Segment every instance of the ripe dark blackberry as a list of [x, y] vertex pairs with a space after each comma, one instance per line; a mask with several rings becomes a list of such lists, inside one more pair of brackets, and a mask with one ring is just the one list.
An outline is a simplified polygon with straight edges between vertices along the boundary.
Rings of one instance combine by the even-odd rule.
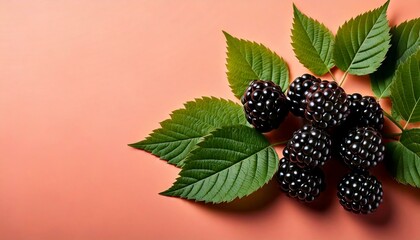
[[248, 88], [245, 92], [241, 100], [246, 114], [246, 120], [261, 132], [267, 132], [277, 128], [287, 115], [288, 111], [287, 100], [280, 87], [271, 81], [256, 80], [251, 82]]
[[312, 123], [312, 125], [316, 126], [323, 129], [332, 127], [340, 125], [341, 123], [345, 121], [350, 112], [349, 107], [349, 102], [347, 96], [345, 92], [342, 88], [338, 86], [336, 82], [329, 82], [324, 80], [321, 83], [313, 85], [310, 89], [306, 99], [307, 103], [307, 106], [305, 110], [305, 118]]
[[372, 127], [378, 130], [382, 130], [384, 122], [384, 117], [382, 109], [379, 103], [375, 99], [374, 97], [368, 96], [363, 96], [357, 93], [353, 94], [347, 96], [350, 103], [349, 107], [351, 112], [349, 116], [347, 121], [349, 126], [350, 125], [364, 127]]
[[332, 145], [330, 137], [325, 131], [316, 128], [310, 125], [306, 125], [301, 129], [295, 131], [292, 138], [288, 142], [286, 146], [283, 151], [284, 157], [288, 159], [288, 160], [302, 168], [313, 168], [318, 166], [322, 166], [325, 162], [330, 159], [331, 155], [331, 145]]
[[303, 169], [292, 163], [285, 158], [281, 158], [279, 165], [279, 169], [277, 175], [277, 180], [281, 187], [282, 191], [286, 192], [289, 197], [296, 198], [302, 201], [306, 202], [310, 202], [314, 200], [319, 196], [320, 192], [325, 189], [324, 174], [318, 167], [313, 170]]
[[365, 214], [370, 213], [377, 209], [382, 201], [383, 197], [383, 193], [382, 184], [378, 181], [376, 177], [372, 176], [366, 171], [355, 171], [348, 174], [339, 182], [337, 195], [339, 199], [341, 205], [347, 210], [356, 213], [360, 213]]
[[290, 84], [288, 94], [287, 92], [287, 97], [289, 104], [290, 112], [291, 112], [296, 116], [298, 116], [303, 117], [306, 106], [306, 97], [308, 89], [313, 85], [321, 82], [321, 80], [309, 74], [304, 74], [300, 77], [298, 77]]
[[339, 153], [345, 164], [351, 168], [367, 169], [371, 167], [371, 166], [375, 166], [384, 159], [385, 146], [382, 143], [381, 134], [371, 127], [360, 127], [351, 129], [341, 142], [339, 150]]

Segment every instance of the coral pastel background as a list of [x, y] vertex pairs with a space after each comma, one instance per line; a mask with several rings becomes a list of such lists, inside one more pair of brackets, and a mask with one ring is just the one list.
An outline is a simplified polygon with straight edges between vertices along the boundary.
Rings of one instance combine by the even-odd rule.
[[[381, 166], [373, 171], [384, 184], [385, 201], [376, 214], [368, 216], [356, 216], [343, 211], [335, 198], [333, 185], [313, 207], [304, 206], [280, 193], [273, 181], [251, 196], [229, 204], [209, 205], [160, 196], [159, 192], [169, 187], [177, 176], [178, 169], [145, 152], [129, 148], [126, 144], [142, 139], [185, 102], [201, 96], [216, 96], [235, 100], [228, 87], [225, 72], [225, 41], [221, 30], [225, 30], [236, 36], [263, 43], [281, 55], [289, 63], [292, 79], [306, 71], [294, 56], [290, 43], [290, 31], [292, 20], [292, 1], [110, 1], [59, 1], [0, 1], [0, 238], [7, 240], [32, 239], [232, 239], [322, 239], [420, 239], [420, 191], [394, 182]], [[344, 21], [358, 14], [382, 5], [384, 0], [339, 1], [335, 0], [311, 1], [295, 0], [296, 5], [304, 12], [324, 23], [335, 32]], [[419, 16], [420, 2], [416, 0], [394, 1], [390, 3], [388, 14], [392, 25]], [[349, 78], [344, 87], [349, 92], [371, 93], [367, 78]], [[332, 163], [326, 167], [331, 174], [327, 181], [335, 184], [345, 171], [340, 165]], [[342, 72], [334, 71], [339, 78]]]

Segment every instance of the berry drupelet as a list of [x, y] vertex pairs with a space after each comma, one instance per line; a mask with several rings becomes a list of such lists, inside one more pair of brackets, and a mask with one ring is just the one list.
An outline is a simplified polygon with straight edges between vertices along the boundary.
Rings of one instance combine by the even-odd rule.
[[241, 100], [245, 111], [247, 121], [255, 127], [259, 132], [267, 132], [277, 128], [287, 115], [288, 111], [287, 100], [280, 87], [274, 83], [270, 81], [255, 80], [250, 83]]
[[338, 184], [338, 190], [337, 194], [340, 203], [345, 209], [354, 213], [360, 213], [365, 214], [370, 213], [377, 209], [382, 201], [383, 193], [382, 184], [378, 181], [376, 177], [372, 176], [366, 171], [353, 171], [345, 176]]
[[382, 130], [384, 122], [384, 118], [383, 111], [379, 103], [375, 99], [374, 97], [370, 96], [363, 96], [357, 93], [355, 93], [347, 96], [350, 103], [350, 109], [351, 113], [347, 121], [349, 126], [372, 127], [378, 130]]
[[331, 158], [331, 145], [332, 145], [330, 137], [325, 131], [316, 128], [310, 125], [306, 125], [301, 129], [297, 130], [289, 141], [283, 151], [284, 157], [301, 168], [313, 168], [318, 166], [322, 166], [325, 162]]
[[373, 166], [375, 166], [384, 159], [385, 147], [382, 142], [381, 135], [378, 131], [373, 128], [369, 127], [363, 127], [359, 128], [354, 128], [348, 132], [347, 136], [345, 136], [340, 145], [339, 152], [340, 156], [348, 167], [352, 168], [367, 169]]
[[306, 98], [309, 88], [314, 85], [321, 82], [321, 80], [309, 74], [303, 74], [302, 76], [298, 77], [290, 84], [288, 94], [287, 92], [287, 97], [289, 104], [290, 112], [292, 112], [295, 116], [304, 117], [304, 112], [306, 108]]
[[324, 80], [319, 84], [315, 84], [308, 90], [307, 99], [306, 98], [307, 105], [305, 111], [305, 118], [309, 121], [315, 126], [322, 129], [334, 127], [339, 125], [345, 121], [350, 112], [349, 106], [349, 102], [347, 98], [347, 94], [345, 92], [342, 88], [338, 86], [336, 82], [331, 82]]
[[279, 165], [279, 169], [277, 175], [277, 180], [279, 183], [282, 191], [286, 192], [289, 197], [296, 198], [304, 202], [311, 202], [316, 199], [319, 195], [325, 188], [324, 175], [322, 171], [318, 167], [313, 170], [299, 168], [298, 166], [292, 163], [285, 158], [281, 158]]

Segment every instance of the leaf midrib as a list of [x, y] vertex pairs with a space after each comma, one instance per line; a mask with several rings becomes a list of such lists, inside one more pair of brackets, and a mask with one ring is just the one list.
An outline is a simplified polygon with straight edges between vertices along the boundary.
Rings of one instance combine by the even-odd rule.
[[[312, 49], [318, 54], [318, 56], [325, 68], [324, 70], [329, 70], [327, 64], [325, 63], [325, 59], [322, 59], [321, 56], [321, 48], [319, 52], [315, 47], [309, 36], [308, 32], [305, 30], [304, 33], [306, 34], [304, 34], [311, 44], [310, 44]], [[298, 14], [299, 22], [302, 28], [304, 29], [306, 29], [302, 22], [302, 18], [301, 18], [300, 14]], [[308, 21], [311, 21], [311, 19], [308, 19]], [[323, 37], [322, 40], [323, 42]], [[312, 21], [314, 21], [313, 19]], [[321, 27], [323, 27], [322, 25]]]
[[[159, 142], [151, 143], [140, 143], [128, 144], [131, 146], [144, 146], [148, 145], [150, 146], [164, 144], [179, 142], [196, 139], [199, 139], [207, 135], [205, 133], [203, 136], [199, 135], [192, 136], [188, 136], [188, 138], [184, 138]], [[196, 116], [189, 115], [183, 112], [179, 112], [178, 115], [182, 115], [196, 119], [198, 121], [203, 124], [206, 124], [208, 128], [207, 127], [208, 131], [206, 132], [210, 132], [218, 128], [220, 126], [214, 126], [213, 124], [206, 122], [201, 119], [196, 117]], [[187, 126], [177, 123], [172, 123], [171, 121], [171, 124], [177, 124], [181, 126], [185, 127]], [[198, 112], [207, 113], [203, 110], [202, 110], [198, 109]], [[235, 114], [239, 121], [237, 122], [241, 122], [239, 119], [239, 115]], [[243, 123], [238, 123], [238, 125], [243, 125], [247, 125]], [[166, 135], [167, 134], [159, 133], [160, 134]], [[148, 139], [144, 140], [147, 141], [147, 140]]]
[[[415, 54], [416, 50], [412, 51], [408, 56], [405, 56], [407, 52], [409, 52], [413, 49], [419, 49], [420, 41], [420, 40], [418, 40], [415, 42], [410, 46], [405, 49], [403, 53], [397, 60], [397, 65], [403, 62], [407, 59], [412, 55]], [[411, 35], [411, 30], [410, 33]]]
[[[215, 175], [220, 173], [221, 172], [225, 171], [230, 168], [238, 164], [242, 164], [242, 162], [251, 157], [258, 154], [263, 151], [271, 147], [271, 145], [268, 146], [256, 152], [249, 155], [248, 157], [241, 159], [232, 165], [231, 165], [204, 178], [200, 179], [199, 180], [195, 182], [182, 187], [183, 188], [178, 188], [171, 191], [169, 192], [179, 191], [186, 188], [190, 186], [198, 183], [214, 176]], [[190, 170], [192, 169], [187, 169]]]
[[388, 85], [384, 90], [384, 92], [383, 90], [380, 96], [379, 95], [379, 100], [382, 99], [387, 91], [391, 86], [393, 81], [391, 81]]
[[[400, 143], [399, 145], [416, 156], [419, 157], [416, 153], [409, 148], [401, 142], [398, 143]], [[420, 172], [418, 168], [417, 170], [417, 166], [415, 169], [412, 170], [415, 170], [417, 175], [418, 175], [418, 178], [420, 178]], [[410, 172], [410, 168], [408, 172], [408, 173], [413, 180], [414, 180], [413, 175], [411, 170]], [[403, 171], [403, 175], [405, 175], [406, 171]], [[416, 184], [414, 183], [414, 185], [418, 185]], [[403, 163], [403, 161], [400, 162]], [[415, 166], [417, 165], [415, 164], [414, 164]], [[414, 159], [415, 161], [415, 158]]]
[[408, 119], [407, 120], [407, 124], [411, 122], [410, 121], [415, 110], [420, 101], [420, 96], [416, 101], [416, 102], [410, 114]]
[[149, 145], [149, 146], [165, 144], [173, 143], [178, 142], [186, 141], [190, 140], [197, 139], [204, 137], [205, 136], [200, 136], [196, 137], [193, 137], [181, 139], [177, 139], [169, 141], [160, 142], [154, 143], [141, 143], [135, 144], [137, 143], [131, 144], [129, 145], [136, 146], [145, 146]]
[[[416, 133], [409, 133], [405, 132], [405, 134], [401, 137], [406, 138], [408, 139], [407, 144], [411, 143], [415, 145], [417, 146], [416, 147], [420, 149], [420, 143], [417, 143], [412, 135], [414, 134], [418, 134]], [[403, 143], [403, 146], [406, 141], [402, 142], [404, 141], [401, 141], [402, 145]], [[420, 156], [417, 152], [414, 152], [413, 150], [411, 150], [415, 153]], [[418, 144], [419, 147], [417, 147]]]
[[[415, 54], [416, 51], [412, 50], [419, 47], [420, 43], [420, 39], [417, 39], [414, 43], [409, 46], [407, 46], [405, 50], [401, 53], [396, 61], [396, 65], [394, 66], [397, 66], [407, 60], [411, 55]], [[391, 80], [379, 97], [379, 99], [382, 99], [388, 90], [391, 86], [393, 82], [392, 80]], [[395, 51], [399, 50], [398, 49], [398, 45], [400, 45], [400, 42], [403, 38], [403, 34], [400, 34], [399, 37]], [[393, 31], [398, 33], [397, 28], [398, 30], [398, 27], [391, 31], [392, 32]], [[409, 36], [413, 33], [412, 28], [409, 33]], [[397, 34], [393, 36], [397, 37], [399, 35]], [[393, 73], [392, 75], [395, 75], [395, 69]], [[409, 53], [407, 56], [405, 55], [408, 53]]]
[[382, 10], [375, 22], [370, 29], [368, 33], [362, 42], [359, 46], [356, 52], [355, 53], [353, 58], [349, 66], [346, 70], [347, 73], [351, 67], [352, 66], [355, 59], [356, 59], [356, 55], [358, 54], [360, 49], [368, 38], [372, 31], [372, 30], [378, 22], [383, 13], [384, 9], [382, 9]]
[[[252, 67], [251, 63], [247, 60], [246, 55], [247, 54], [243, 54], [240, 48], [240, 47], [237, 46], [237, 42], [235, 41], [231, 41], [233, 42], [233, 46], [236, 51], [239, 52], [239, 53], [248, 65], [252, 72], [255, 76], [255, 77], [260, 78], [260, 76], [256, 73]], [[244, 40], [240, 40], [238, 41], [242, 41]]]

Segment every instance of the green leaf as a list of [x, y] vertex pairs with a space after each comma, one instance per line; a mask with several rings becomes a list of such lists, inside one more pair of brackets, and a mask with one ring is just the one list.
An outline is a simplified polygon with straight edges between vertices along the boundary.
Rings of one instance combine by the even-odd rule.
[[372, 11], [370, 11], [353, 18], [340, 27], [336, 35], [333, 56], [336, 66], [342, 70], [354, 75], [365, 75], [374, 72], [381, 64], [384, 59], [390, 45], [390, 38], [388, 22], [386, 15], [386, 12], [389, 2], [388, 0], [383, 6]]
[[292, 32], [292, 45], [296, 56], [302, 64], [316, 75], [323, 75], [329, 71], [334, 65], [332, 55], [334, 41], [334, 37], [331, 31], [326, 26], [315, 20], [305, 15], [297, 9], [295, 5], [293, 5], [294, 11], [294, 18]]
[[263, 135], [252, 128], [242, 125], [234, 126], [224, 127], [215, 131], [198, 144], [198, 148], [194, 149], [188, 157], [178, 179], [171, 188], [161, 193], [164, 195], [215, 203], [227, 202], [246, 196], [250, 194], [258, 189], [270, 180], [277, 170], [278, 166], [278, 156], [273, 148]]
[[399, 113], [396, 112], [394, 108], [391, 108], [391, 115], [395, 120], [399, 122], [400, 120], [401, 122], [401, 115], [400, 117]]
[[400, 142], [392, 142], [387, 144], [388, 166], [390, 170], [392, 175], [396, 178], [396, 180], [404, 184], [409, 184], [416, 187], [420, 187], [420, 129], [413, 129], [404, 131], [400, 139]]
[[[384, 70], [380, 72], [381, 73], [376, 72], [370, 75], [371, 85], [372, 90], [376, 96], [380, 99], [384, 97], [389, 97], [390, 93], [390, 87], [392, 83], [392, 78], [394, 73], [391, 68], [387, 68], [387, 70]], [[380, 66], [384, 66], [389, 65], [385, 63], [384, 64]]]
[[380, 98], [384, 97], [388, 97], [390, 94], [390, 87], [398, 65], [405, 61], [411, 55], [416, 52], [420, 45], [420, 18], [416, 18], [407, 22], [402, 23], [396, 27], [391, 28], [391, 46], [383, 63], [377, 71], [370, 75], [371, 80], [371, 84], [374, 94]]
[[235, 96], [240, 99], [244, 93], [249, 84], [253, 80], [268, 80], [272, 81], [281, 87], [283, 91], [286, 91], [289, 83], [289, 71], [286, 62], [275, 53], [271, 51], [266, 47], [260, 44], [236, 38], [225, 32], [223, 32], [227, 41], [227, 68], [228, 70], [227, 75], [230, 86]]
[[391, 86], [391, 93], [392, 107], [394, 111], [404, 119], [407, 123], [414, 122], [420, 122], [420, 49], [416, 53], [411, 55], [404, 63], [400, 64], [395, 75], [393, 79], [393, 83]]
[[166, 120], [161, 123], [161, 128], [155, 130], [144, 140], [136, 143], [130, 144], [130, 146], [147, 151], [165, 160], [172, 164], [179, 166], [183, 166], [183, 161], [187, 155], [202, 138], [217, 128], [224, 126], [243, 124], [247, 124], [243, 111], [241, 106], [230, 101], [222, 99], [203, 97], [204, 98], [188, 102], [184, 105], [186, 109], [181, 109], [174, 111], [171, 115], [171, 119]]

